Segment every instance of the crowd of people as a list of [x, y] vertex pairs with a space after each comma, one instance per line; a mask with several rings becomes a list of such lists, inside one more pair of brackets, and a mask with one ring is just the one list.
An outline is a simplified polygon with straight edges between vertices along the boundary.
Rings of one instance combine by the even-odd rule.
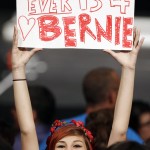
[[[36, 52], [42, 51], [42, 49], [36, 48], [30, 50], [18, 47], [18, 30], [15, 25], [14, 30], [12, 53], [12, 70], [13, 80], [14, 100], [14, 104], [11, 108], [11, 113], [14, 120], [14, 129], [8, 127], [7, 130], [3, 130], [8, 126], [1, 127], [0, 138], [0, 149], [29, 150], [76, 150], [74, 149], [81, 150], [150, 150], [150, 106], [142, 100], [134, 100], [133, 102], [134, 82], [137, 58], [139, 52], [144, 41], [144, 37], [140, 39], [140, 30], [134, 28], [133, 37], [133, 49], [130, 51], [123, 51], [117, 52], [110, 50], [102, 50], [112, 56], [121, 66], [121, 78], [114, 69], [103, 67], [93, 69], [86, 75], [83, 81], [83, 93], [85, 98], [86, 104], [85, 112], [77, 116], [73, 116], [72, 118], [67, 118], [59, 120], [54, 120], [55, 108], [55, 97], [48, 89], [42, 86], [35, 86], [27, 85], [26, 74], [26, 65], [32, 56], [36, 54]], [[2, 120], [1, 125], [5, 124]], [[10, 137], [6, 135], [12, 135]]]

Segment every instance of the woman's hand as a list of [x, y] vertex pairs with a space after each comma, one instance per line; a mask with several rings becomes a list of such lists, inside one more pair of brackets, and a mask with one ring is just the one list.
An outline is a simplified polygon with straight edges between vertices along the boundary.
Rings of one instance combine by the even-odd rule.
[[26, 64], [33, 55], [37, 52], [41, 50], [43, 49], [37, 48], [30, 50], [25, 49], [27, 48], [20, 48], [16, 47], [18, 46], [18, 31], [16, 25], [14, 28], [13, 42], [12, 51], [12, 69], [16, 69], [20, 68], [25, 67]]
[[130, 51], [125, 51], [115, 52], [111, 50], [103, 50], [113, 56], [123, 67], [127, 68], [134, 69], [136, 64], [137, 56], [141, 46], [142, 46], [143, 42], [144, 42], [144, 38], [142, 38], [139, 42], [140, 34], [140, 30], [136, 29], [137, 28], [134, 28], [133, 45], [133, 49]]

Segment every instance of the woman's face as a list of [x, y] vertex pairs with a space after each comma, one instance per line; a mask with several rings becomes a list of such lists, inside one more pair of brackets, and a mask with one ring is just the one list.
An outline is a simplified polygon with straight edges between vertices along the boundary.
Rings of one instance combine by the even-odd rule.
[[55, 146], [55, 150], [87, 150], [87, 148], [83, 137], [81, 136], [67, 136], [63, 138], [57, 142]]

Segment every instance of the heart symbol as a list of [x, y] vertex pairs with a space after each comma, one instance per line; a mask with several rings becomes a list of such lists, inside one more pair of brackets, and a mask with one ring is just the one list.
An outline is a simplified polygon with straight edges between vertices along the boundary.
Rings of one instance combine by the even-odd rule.
[[30, 18], [28, 19], [24, 16], [20, 16], [18, 20], [18, 22], [22, 35], [22, 36], [25, 41], [26, 37], [27, 37], [34, 26], [36, 21], [34, 18]]

